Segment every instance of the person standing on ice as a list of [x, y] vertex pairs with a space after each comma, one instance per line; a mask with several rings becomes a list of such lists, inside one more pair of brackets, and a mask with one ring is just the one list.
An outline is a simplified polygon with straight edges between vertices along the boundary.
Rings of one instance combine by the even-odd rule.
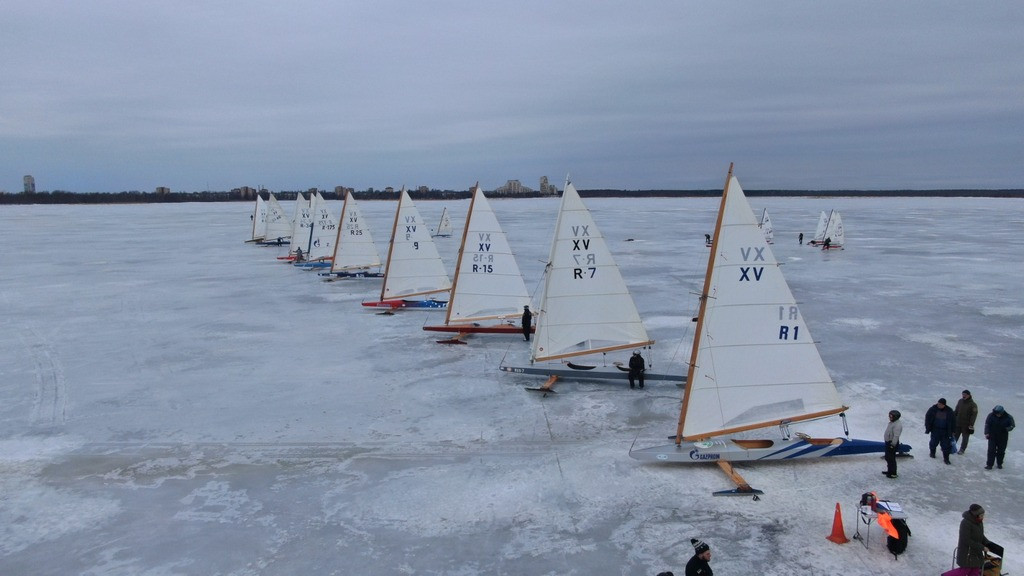
[[899, 421], [901, 414], [898, 410], [891, 410], [888, 414], [889, 422], [884, 433], [885, 449], [885, 460], [887, 465], [887, 469], [883, 474], [889, 478], [897, 478], [897, 466], [896, 455], [900, 441], [900, 437], [902, 430], [902, 425]]
[[521, 326], [524, 337], [526, 341], [530, 341], [530, 336], [532, 320], [532, 313], [530, 310], [528, 305], [525, 305], [523, 313], [521, 319]]
[[978, 413], [977, 405], [973, 399], [970, 391], [965, 389], [962, 393], [962, 398], [958, 401], [954, 410], [955, 422], [955, 429], [954, 442], [960, 443], [958, 452], [959, 456], [964, 454], [968, 445], [970, 435], [974, 433], [974, 426]]
[[936, 404], [931, 407], [926, 413], [925, 420], [925, 433], [930, 434], [929, 449], [930, 458], [936, 458], [936, 446], [940, 447], [945, 464], [950, 464], [949, 456], [951, 451], [951, 444], [955, 422], [953, 412], [947, 405], [945, 398], [939, 398]]
[[991, 543], [985, 538], [983, 522], [985, 511], [980, 504], [971, 504], [968, 510], [963, 512], [959, 530], [958, 544], [956, 551], [956, 564], [963, 568], [977, 568], [979, 573], [985, 562], [985, 554], [984, 549]]
[[691, 543], [695, 549], [695, 553], [686, 564], [685, 571], [685, 576], [713, 576], [713, 572], [709, 564], [711, 553], [709, 545], [702, 541], [697, 539], [691, 539]]
[[639, 379], [639, 387], [644, 389], [644, 382], [645, 362], [639, 350], [635, 350], [627, 363], [629, 368], [628, 377], [630, 388], [634, 388], [635, 381]]
[[994, 462], [1000, 470], [1003, 466], [1005, 451], [1007, 446], [1009, 432], [1015, 428], [1015, 422], [1013, 418], [1001, 405], [997, 405], [987, 417], [985, 422], [984, 433], [988, 443], [987, 459], [985, 469], [991, 470]]

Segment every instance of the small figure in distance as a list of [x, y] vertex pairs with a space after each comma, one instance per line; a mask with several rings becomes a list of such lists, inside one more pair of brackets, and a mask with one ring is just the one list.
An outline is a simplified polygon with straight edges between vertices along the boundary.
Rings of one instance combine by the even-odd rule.
[[798, 237], [799, 241], [799, 244], [802, 245], [804, 236], [802, 232], [800, 232]]
[[528, 305], [525, 305], [521, 320], [521, 326], [525, 341], [530, 341], [530, 337], [532, 322], [532, 313], [530, 310]]
[[635, 382], [638, 378], [640, 389], [644, 388], [644, 382], [645, 362], [639, 350], [635, 350], [629, 360], [628, 365], [629, 370], [628, 377], [631, 389], [635, 387]]
[[711, 238], [710, 234], [705, 234], [705, 242], [706, 246], [711, 246]]
[[826, 250], [830, 249], [831, 242], [831, 238], [827, 237], [824, 241], [823, 245], [823, 249]]
[[301, 247], [296, 248], [295, 261], [298, 262], [303, 262], [304, 260], [304, 256]]

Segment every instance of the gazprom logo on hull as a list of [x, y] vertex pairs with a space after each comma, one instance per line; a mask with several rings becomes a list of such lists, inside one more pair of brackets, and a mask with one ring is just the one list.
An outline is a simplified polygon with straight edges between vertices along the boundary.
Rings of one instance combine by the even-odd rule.
[[691, 460], [700, 461], [712, 461], [720, 459], [720, 454], [716, 453], [700, 453], [696, 448], [689, 451], [689, 456]]

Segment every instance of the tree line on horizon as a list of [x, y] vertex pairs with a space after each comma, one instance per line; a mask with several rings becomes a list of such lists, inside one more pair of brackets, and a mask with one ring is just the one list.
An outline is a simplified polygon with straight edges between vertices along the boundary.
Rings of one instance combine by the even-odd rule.
[[[85, 193], [56, 190], [38, 192], [0, 193], [0, 204], [122, 204], [208, 202], [253, 202], [255, 197], [237, 190], [228, 191], [180, 192], [148, 192], [134, 191]], [[746, 196], [757, 197], [939, 197], [1024, 198], [1024, 189], [943, 189], [939, 190], [744, 190]], [[635, 190], [594, 189], [578, 191], [582, 197], [681, 197], [713, 198], [721, 196], [721, 189], [689, 190]], [[418, 200], [469, 199], [470, 191], [430, 190], [426, 191], [408, 191], [411, 197]], [[391, 192], [371, 190], [352, 193], [360, 200], [397, 200], [400, 191]], [[293, 200], [301, 193], [305, 194], [310, 191], [279, 191], [274, 193], [279, 200]], [[487, 192], [488, 197], [523, 198], [550, 197], [539, 193], [532, 193], [498, 196]], [[344, 197], [330, 190], [319, 193], [327, 200], [340, 200]], [[259, 192], [267, 199], [267, 190]]]

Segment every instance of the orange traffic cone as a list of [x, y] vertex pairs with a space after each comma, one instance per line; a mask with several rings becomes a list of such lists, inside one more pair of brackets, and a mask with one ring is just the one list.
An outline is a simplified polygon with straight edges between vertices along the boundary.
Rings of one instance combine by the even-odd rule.
[[831, 534], [826, 539], [838, 544], [843, 544], [849, 542], [849, 540], [845, 535], [842, 519], [840, 505], [837, 501], [835, 509], [833, 525]]

